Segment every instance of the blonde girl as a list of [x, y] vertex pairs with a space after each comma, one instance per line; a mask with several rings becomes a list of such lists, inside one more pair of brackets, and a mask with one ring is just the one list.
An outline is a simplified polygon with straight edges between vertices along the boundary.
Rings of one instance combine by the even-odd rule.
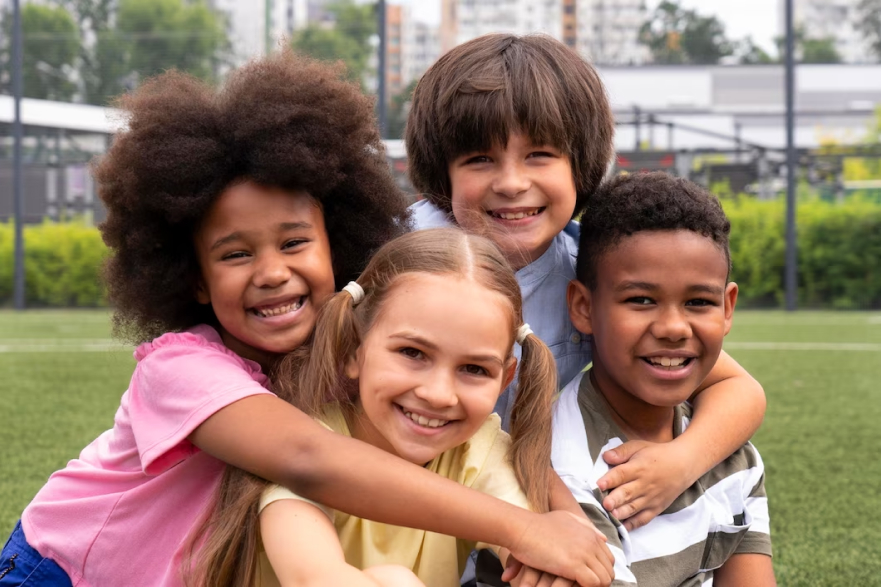
[[[279, 394], [334, 431], [360, 440], [466, 486], [541, 513], [549, 508], [551, 404], [556, 387], [555, 365], [549, 350], [522, 321], [522, 297], [512, 270], [492, 242], [456, 229], [437, 229], [404, 235], [381, 248], [358, 279], [326, 303], [318, 318], [311, 348], [290, 357], [280, 368]], [[475, 542], [418, 530], [373, 522], [310, 502], [280, 486], [269, 486], [239, 471], [230, 471], [224, 481], [224, 492], [209, 528], [202, 566], [204, 584], [234, 585], [256, 575], [256, 584], [295, 586], [326, 585], [456, 585]], [[514, 376], [517, 362], [512, 353], [515, 342], [522, 347], [518, 395], [512, 414], [510, 437], [500, 429], [500, 418], [492, 412], [497, 398]], [[607, 584], [611, 579], [608, 552], [598, 539], [591, 577], [579, 577], [581, 585]], [[222, 524], [231, 518], [242, 522], [241, 527]], [[379, 467], [371, 473], [381, 479], [386, 473]]]

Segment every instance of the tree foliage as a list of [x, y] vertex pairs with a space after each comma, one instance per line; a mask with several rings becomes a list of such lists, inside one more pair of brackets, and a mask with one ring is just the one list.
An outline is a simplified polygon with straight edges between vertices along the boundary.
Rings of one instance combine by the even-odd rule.
[[695, 11], [682, 8], [677, 2], [666, 0], [659, 4], [648, 20], [642, 26], [639, 35], [640, 42], [649, 48], [655, 63], [666, 64], [716, 64], [724, 57], [731, 55], [734, 51], [733, 44], [726, 38], [724, 26], [715, 16], [705, 17]]
[[341, 61], [345, 64], [349, 78], [362, 83], [368, 68], [368, 62], [373, 50], [370, 44], [370, 39], [376, 32], [376, 17], [374, 4], [356, 4], [351, 0], [340, 0], [331, 4], [327, 8], [334, 21], [334, 26], [330, 28], [322, 24], [310, 24], [296, 35], [292, 40], [292, 47], [299, 52], [324, 61]]
[[[23, 96], [31, 98], [54, 100], [71, 100], [76, 92], [73, 73], [79, 51], [80, 41], [77, 25], [71, 16], [62, 7], [26, 4], [21, 7]], [[11, 11], [4, 15], [2, 30], [3, 44], [0, 68], [0, 79], [4, 80], [4, 87], [11, 84], [11, 61], [12, 19]]]
[[[224, 18], [203, 0], [50, 0], [42, 4], [25, 4], [22, 8], [22, 24], [25, 35], [24, 59], [25, 95], [60, 100], [78, 99], [88, 103], [105, 104], [113, 97], [136, 86], [139, 80], [174, 67], [205, 79], [213, 78], [224, 61], [229, 49]], [[12, 18], [4, 18], [4, 30], [0, 44], [7, 46]], [[1, 58], [9, 53], [4, 48]], [[8, 77], [0, 74], [0, 82]]]
[[[821, 38], [809, 37], [803, 27], [796, 27], [793, 32], [794, 38], [795, 61], [799, 63], [812, 64], [827, 64], [840, 63], [842, 59], [835, 46], [835, 39], [831, 37], [825, 37]], [[780, 62], [785, 61], [785, 37], [776, 37], [774, 42], [777, 46]]]
[[857, 6], [858, 22], [858, 28], [869, 47], [877, 59], [881, 60], [881, 0], [860, 0]]

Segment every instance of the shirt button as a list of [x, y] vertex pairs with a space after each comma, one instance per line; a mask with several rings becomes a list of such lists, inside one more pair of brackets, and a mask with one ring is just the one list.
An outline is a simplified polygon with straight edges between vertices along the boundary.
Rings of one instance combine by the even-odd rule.
[[577, 344], [581, 342], [582, 338], [580, 334], [578, 333], [574, 333], [570, 338], [571, 342], [575, 344]]

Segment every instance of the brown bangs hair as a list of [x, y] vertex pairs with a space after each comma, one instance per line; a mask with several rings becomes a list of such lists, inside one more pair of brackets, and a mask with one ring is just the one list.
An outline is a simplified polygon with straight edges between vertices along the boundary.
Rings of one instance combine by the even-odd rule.
[[537, 143], [552, 145], [569, 155], [576, 187], [576, 216], [582, 211], [585, 200], [602, 181], [613, 152], [614, 121], [603, 84], [594, 68], [561, 42], [544, 35], [489, 34], [459, 45], [441, 57], [424, 75], [416, 86], [405, 132], [410, 178], [416, 188], [441, 209], [451, 211], [451, 189], [448, 171], [449, 163], [463, 154], [486, 150], [495, 144], [506, 145], [511, 133], [521, 132]]

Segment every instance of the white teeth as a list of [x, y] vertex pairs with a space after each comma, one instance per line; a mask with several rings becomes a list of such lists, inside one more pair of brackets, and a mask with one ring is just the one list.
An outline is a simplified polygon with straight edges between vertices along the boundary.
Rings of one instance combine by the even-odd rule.
[[254, 309], [253, 312], [260, 317], [269, 317], [276, 316], [295, 311], [301, 308], [305, 300], [305, 296], [302, 296], [294, 302], [273, 308], [263, 309]]
[[688, 359], [684, 357], [677, 357], [673, 358], [667, 357], [652, 357], [648, 359], [652, 364], [661, 366], [666, 367], [678, 367], [684, 364]]
[[437, 419], [429, 419], [423, 416], [404, 410], [404, 414], [413, 421], [424, 427], [437, 428], [445, 425], [450, 421]]
[[501, 219], [512, 220], [516, 220], [521, 219], [527, 217], [533, 216], [539, 213], [540, 209], [536, 209], [528, 212], [504, 213], [506, 212], [492, 212], [492, 215], [496, 217]]

